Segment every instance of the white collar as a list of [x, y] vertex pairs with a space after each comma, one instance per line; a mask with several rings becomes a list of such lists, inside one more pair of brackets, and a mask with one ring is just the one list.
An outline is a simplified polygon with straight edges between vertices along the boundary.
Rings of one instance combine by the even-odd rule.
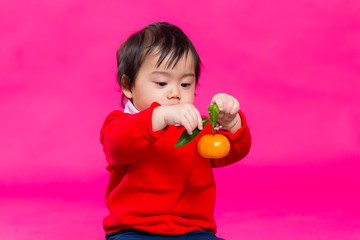
[[124, 109], [124, 113], [127, 113], [134, 114], [139, 112], [139, 110], [137, 110], [133, 104], [129, 99], [126, 104]]

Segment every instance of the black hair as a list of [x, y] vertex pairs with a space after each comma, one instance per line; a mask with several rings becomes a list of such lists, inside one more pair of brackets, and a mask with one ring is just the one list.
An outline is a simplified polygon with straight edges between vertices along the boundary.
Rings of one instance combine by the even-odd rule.
[[[149, 25], [137, 32], [133, 34], [122, 44], [117, 52], [117, 80], [121, 88], [124, 87], [131, 89], [134, 85], [137, 74], [146, 56], [147, 56], [157, 50], [156, 54], [159, 54], [159, 58], [157, 63], [157, 67], [161, 65], [166, 57], [169, 56], [169, 58], [166, 67], [174, 67], [183, 56], [191, 52], [193, 57], [195, 70], [195, 79], [197, 84], [200, 73], [201, 60], [191, 41], [180, 28], [171, 24], [164, 22], [158, 22]], [[122, 107], [124, 107], [123, 101], [125, 97], [123, 93], [121, 100]], [[124, 77], [125, 82], [121, 82]]]

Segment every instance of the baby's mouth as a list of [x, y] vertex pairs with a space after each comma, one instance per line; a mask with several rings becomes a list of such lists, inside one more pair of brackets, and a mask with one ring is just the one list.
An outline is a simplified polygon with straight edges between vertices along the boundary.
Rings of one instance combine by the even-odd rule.
[[173, 101], [168, 103], [170, 104], [168, 105], [175, 105], [179, 104], [179, 101]]

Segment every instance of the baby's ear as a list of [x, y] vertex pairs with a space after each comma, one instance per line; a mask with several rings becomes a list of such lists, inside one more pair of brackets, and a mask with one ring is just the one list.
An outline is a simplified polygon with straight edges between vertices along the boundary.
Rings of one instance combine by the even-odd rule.
[[129, 77], [127, 75], [123, 74], [121, 78], [121, 87], [122, 91], [127, 98], [130, 99], [132, 98], [131, 85], [131, 81]]

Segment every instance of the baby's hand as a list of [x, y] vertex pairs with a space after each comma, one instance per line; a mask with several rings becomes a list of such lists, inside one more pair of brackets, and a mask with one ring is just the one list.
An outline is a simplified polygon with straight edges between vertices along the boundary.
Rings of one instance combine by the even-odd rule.
[[193, 104], [179, 104], [175, 105], [165, 106], [160, 106], [154, 109], [153, 118], [153, 125], [154, 131], [162, 129], [168, 125], [172, 125], [179, 124], [185, 127], [185, 128], [190, 136], [195, 128], [203, 129], [202, 123], [202, 119], [200, 113]]
[[224, 93], [220, 93], [213, 96], [211, 103], [212, 104], [216, 103], [218, 106], [220, 110], [218, 117], [218, 123], [222, 125], [222, 127], [226, 129], [230, 129], [235, 128], [235, 130], [239, 129], [241, 126], [241, 120], [239, 115], [238, 112], [240, 108], [239, 102], [233, 97], [229, 95]]

